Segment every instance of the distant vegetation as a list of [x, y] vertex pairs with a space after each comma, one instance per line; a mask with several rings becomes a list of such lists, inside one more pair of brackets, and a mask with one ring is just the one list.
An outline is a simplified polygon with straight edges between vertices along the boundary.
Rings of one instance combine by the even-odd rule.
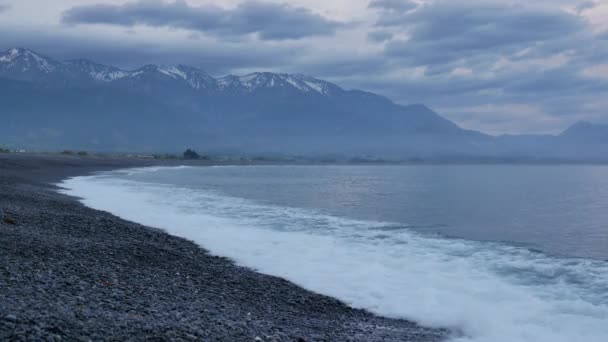
[[0, 148], [0, 153], [9, 153], [12, 152], [8, 149]]
[[183, 154], [184, 159], [200, 159], [200, 158], [199, 154], [195, 151], [190, 149], [187, 149]]
[[202, 156], [198, 154], [195, 150], [189, 149], [187, 149], [183, 154], [183, 158], [185, 159], [192, 160], [196, 160], [200, 159], [205, 160], [210, 160], [210, 157], [205, 155]]
[[66, 155], [74, 155], [83, 156], [87, 156], [89, 155], [88, 152], [84, 151], [77, 151], [65, 150], [61, 152], [61, 154]]

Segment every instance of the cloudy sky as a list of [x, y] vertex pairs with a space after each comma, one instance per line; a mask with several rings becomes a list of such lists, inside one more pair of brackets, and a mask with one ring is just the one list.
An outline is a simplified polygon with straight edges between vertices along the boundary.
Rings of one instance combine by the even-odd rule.
[[134, 68], [144, 64], [187, 64], [203, 68], [212, 75], [243, 74], [254, 71], [304, 73], [334, 82], [346, 88], [358, 88], [379, 93], [403, 104], [424, 103], [465, 128], [481, 130], [493, 134], [516, 133], [556, 133], [578, 120], [608, 123], [608, 0], [254, 0], [0, 0], [0, 48], [25, 47], [58, 59], [82, 57], [126, 68]]

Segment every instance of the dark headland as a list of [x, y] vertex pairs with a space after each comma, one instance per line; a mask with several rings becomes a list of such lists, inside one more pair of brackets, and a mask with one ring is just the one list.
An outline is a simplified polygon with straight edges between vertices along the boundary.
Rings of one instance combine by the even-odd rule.
[[362, 310], [353, 309], [334, 299], [312, 293], [284, 280], [237, 266], [227, 259], [213, 256], [190, 241], [169, 235], [159, 230], [122, 220], [108, 213], [89, 209], [75, 199], [58, 193], [52, 184], [68, 177], [87, 174], [95, 171], [163, 164], [163, 161], [49, 155], [43, 156], [0, 154], [0, 340], [5, 341], [173, 340], [212, 341], [439, 341], [445, 336], [445, 331], [422, 328], [411, 322], [377, 317]]

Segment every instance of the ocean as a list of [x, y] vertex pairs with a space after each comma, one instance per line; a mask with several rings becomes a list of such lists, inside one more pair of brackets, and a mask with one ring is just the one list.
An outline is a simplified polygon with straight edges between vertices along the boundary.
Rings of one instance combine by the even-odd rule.
[[157, 167], [116, 171], [69, 179], [61, 183], [62, 192], [79, 197], [85, 205], [192, 240], [214, 254], [231, 258], [237, 263], [264, 273], [284, 278], [312, 291], [338, 298], [349, 305], [387, 317], [408, 319], [430, 327], [448, 328], [454, 332], [451, 341], [517, 342], [608, 341], [608, 166], [449, 165], [397, 166], [350, 166], [275, 166]]

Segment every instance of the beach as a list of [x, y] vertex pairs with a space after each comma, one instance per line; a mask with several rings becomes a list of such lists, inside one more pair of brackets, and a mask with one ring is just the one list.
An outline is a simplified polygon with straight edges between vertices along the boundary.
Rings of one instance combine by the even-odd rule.
[[[282, 279], [262, 274], [236, 265], [230, 260], [212, 255], [194, 243], [158, 230], [120, 219], [108, 213], [90, 209], [80, 204], [77, 199], [58, 193], [54, 184], [64, 179], [99, 171], [135, 167], [183, 164], [183, 161], [146, 160], [122, 158], [0, 154], [0, 298], [0, 340], [46, 340], [50, 341], [129, 340], [254, 341], [439, 341], [446, 337], [446, 331], [424, 328], [408, 321], [377, 317], [363, 310], [354, 309], [335, 299], [310, 292]], [[194, 161], [194, 165], [213, 165], [213, 161]]]

